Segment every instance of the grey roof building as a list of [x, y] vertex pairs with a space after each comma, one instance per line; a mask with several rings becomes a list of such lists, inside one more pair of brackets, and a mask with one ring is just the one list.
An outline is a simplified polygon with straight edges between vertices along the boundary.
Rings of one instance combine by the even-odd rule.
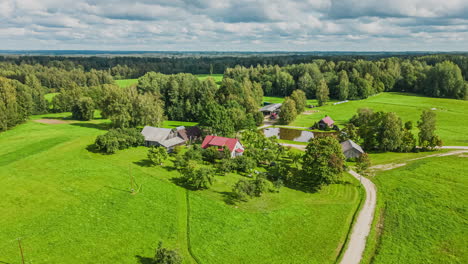
[[174, 129], [162, 128], [153, 127], [149, 126], [145, 126], [141, 133], [145, 138], [145, 146], [162, 146], [170, 150], [176, 146], [185, 144], [189, 140], [195, 139], [200, 136], [201, 131], [197, 128], [191, 127], [186, 129], [186, 128], [182, 126]]
[[279, 112], [280, 109], [282, 105], [281, 103], [274, 103], [276, 104], [272, 104], [261, 107], [259, 111], [263, 112], [265, 114], [270, 114], [275, 112]]
[[352, 158], [357, 158], [361, 156], [361, 155], [365, 153], [361, 147], [353, 141], [349, 139], [343, 142], [341, 142], [342, 149], [344, 154], [347, 159]]

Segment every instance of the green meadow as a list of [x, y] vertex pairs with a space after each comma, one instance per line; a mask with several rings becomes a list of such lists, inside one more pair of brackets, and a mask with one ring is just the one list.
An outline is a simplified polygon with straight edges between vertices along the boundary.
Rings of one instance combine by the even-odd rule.
[[363, 100], [350, 101], [346, 103], [335, 105], [329, 103], [325, 106], [314, 108], [315, 112], [306, 114], [304, 113], [298, 116], [291, 126], [305, 127], [309, 127], [322, 118], [327, 115], [336, 121], [338, 125], [344, 125], [356, 112], [360, 108], [371, 108], [375, 111], [379, 111], [394, 112], [402, 118], [403, 122], [412, 121], [415, 128], [413, 133], [417, 133], [416, 125], [423, 110], [432, 109], [437, 113], [437, 129], [436, 133], [441, 137], [445, 145], [468, 145], [468, 101], [439, 98], [433, 98], [408, 94], [392, 93], [382, 93]]
[[123, 88], [124, 88], [134, 85], [138, 83], [138, 79], [123, 79], [121, 80], [115, 80], [115, 83], [119, 86]]
[[[32, 119], [60, 119], [66, 123], [51, 125], [30, 121], [0, 134], [0, 216], [0, 263], [20, 263], [20, 256], [17, 239], [21, 238], [26, 263], [148, 263], [159, 241], [163, 241], [165, 247], [177, 249], [183, 257], [185, 263], [195, 263], [195, 258], [203, 263], [335, 263], [347, 235], [351, 222], [362, 196], [356, 180], [346, 173], [344, 183], [327, 186], [317, 193], [308, 193], [284, 187], [277, 193], [269, 193], [245, 203], [231, 204], [228, 196], [233, 184], [243, 176], [232, 173], [225, 176], [216, 176], [212, 189], [200, 191], [188, 191], [172, 182], [181, 175], [173, 168], [172, 160], [166, 161], [162, 167], [151, 167], [146, 157], [147, 148], [141, 147], [120, 151], [112, 156], [95, 153], [92, 144], [97, 136], [106, 132], [108, 121], [100, 119], [87, 122], [80, 122], [69, 119], [69, 113], [33, 116]], [[134, 195], [130, 194], [130, 173], [141, 187], [140, 192]], [[194, 124], [170, 121], [163, 125], [169, 127]]]
[[466, 249], [468, 247], [467, 210], [468, 199], [466, 195], [468, 191], [468, 158], [466, 154], [461, 155], [429, 158], [413, 161], [405, 166], [391, 170], [378, 172], [373, 181], [377, 187], [377, 208], [372, 230], [368, 240], [363, 263], [416, 263], [466, 263], [468, 256]]

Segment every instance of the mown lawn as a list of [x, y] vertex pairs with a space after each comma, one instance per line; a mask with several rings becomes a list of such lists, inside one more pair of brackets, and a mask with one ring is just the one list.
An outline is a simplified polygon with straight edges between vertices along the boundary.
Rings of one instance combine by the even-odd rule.
[[[279, 193], [270, 193], [246, 203], [234, 205], [227, 203], [229, 193], [234, 183], [243, 176], [236, 174], [218, 176], [211, 190], [188, 192], [171, 181], [180, 175], [168, 160], [163, 167], [149, 167], [146, 157], [147, 149], [143, 147], [120, 151], [113, 155], [104, 155], [93, 152], [92, 144], [96, 136], [105, 132], [107, 120], [96, 120], [89, 122], [79, 122], [64, 118], [65, 124], [49, 125], [30, 121], [0, 135], [0, 216], [0, 262], [19, 263], [20, 259], [16, 238], [21, 237], [26, 263], [147, 263], [147, 258], [152, 257], [158, 242], [163, 241], [166, 247], [178, 249], [187, 263], [194, 263], [188, 251], [187, 222], [189, 218], [191, 248], [197, 258], [204, 263], [333, 263], [349, 229], [350, 221], [360, 198], [356, 180], [346, 175], [344, 184], [331, 185], [316, 193], [306, 193], [284, 187]], [[140, 193], [133, 196], [130, 192], [129, 170], [142, 187]], [[70, 114], [51, 114], [32, 118], [62, 118]], [[165, 127], [173, 127], [187, 123], [176, 122], [166, 122]], [[189, 211], [187, 207], [187, 192], [189, 197]]]
[[416, 124], [423, 110], [434, 108], [437, 115], [437, 129], [436, 133], [441, 137], [445, 145], [468, 145], [468, 133], [465, 132], [468, 130], [468, 101], [438, 98], [433, 98], [409, 94], [389, 93], [382, 93], [363, 100], [352, 101], [334, 106], [330, 103], [326, 106], [314, 108], [320, 112], [309, 114], [300, 114], [297, 118], [291, 125], [301, 127], [309, 127], [326, 115], [328, 115], [336, 121], [338, 125], [344, 125], [354, 115], [359, 108], [371, 108], [375, 111], [379, 111], [394, 112], [402, 118], [403, 122], [409, 121], [413, 121], [414, 133], [417, 134]]
[[368, 245], [363, 263], [465, 263], [468, 258], [467, 246], [468, 228], [467, 198], [468, 188], [468, 159], [466, 154], [461, 156], [452, 156], [428, 158], [411, 162], [406, 166], [391, 170], [378, 173], [373, 180], [376, 184], [378, 191], [376, 216], [371, 234], [368, 239]]

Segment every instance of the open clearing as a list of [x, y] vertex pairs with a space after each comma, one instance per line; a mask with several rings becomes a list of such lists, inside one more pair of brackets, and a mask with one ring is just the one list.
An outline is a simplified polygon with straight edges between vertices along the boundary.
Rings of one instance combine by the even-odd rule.
[[120, 80], [115, 80], [116, 84], [121, 87], [124, 88], [131, 86], [138, 83], [138, 79], [124, 79]]
[[466, 208], [468, 201], [468, 160], [460, 154], [448, 156], [440, 156], [414, 160], [399, 168], [378, 172], [373, 180], [377, 186], [378, 194], [376, 215], [363, 263], [465, 263], [468, 258], [466, 237], [468, 237], [467, 223], [468, 215]]
[[297, 118], [290, 126], [309, 127], [326, 115], [330, 116], [340, 125], [344, 124], [355, 114], [357, 109], [362, 108], [371, 108], [378, 111], [394, 112], [402, 118], [403, 122], [409, 121], [413, 121], [414, 129], [413, 133], [417, 133], [416, 124], [420, 117], [422, 111], [427, 109], [436, 108], [437, 118], [437, 129], [436, 133], [441, 137], [445, 145], [468, 146], [468, 133], [465, 132], [468, 130], [468, 101], [438, 98], [433, 98], [408, 94], [390, 93], [382, 93], [363, 100], [352, 101], [334, 106], [330, 103], [326, 106], [314, 108], [314, 110], [319, 110], [319, 112], [312, 114], [300, 114]]
[[[164, 167], [148, 167], [145, 146], [121, 151], [113, 155], [104, 155], [92, 152], [92, 144], [96, 136], [105, 133], [108, 121], [99, 119], [88, 122], [73, 121], [62, 125], [46, 125], [32, 121], [0, 134], [0, 216], [0, 262], [17, 264], [20, 260], [16, 238], [21, 237], [27, 263], [146, 263], [160, 240], [168, 247], [178, 249], [188, 264], [194, 262], [188, 251], [189, 238], [192, 252], [203, 263], [334, 263], [345, 240], [352, 218], [361, 198], [357, 180], [346, 173], [345, 183], [327, 186], [317, 193], [306, 193], [285, 187], [277, 194], [269, 193], [245, 203], [230, 205], [225, 202], [232, 185], [243, 176], [236, 174], [216, 177], [216, 181], [210, 190], [189, 192], [171, 182], [172, 177], [180, 177], [170, 161], [166, 162]], [[137, 183], [142, 184], [142, 191], [134, 196], [129, 193], [129, 165]], [[32, 119], [62, 118], [69, 117], [70, 113], [36, 116]], [[171, 121], [165, 123], [165, 127], [191, 124]]]

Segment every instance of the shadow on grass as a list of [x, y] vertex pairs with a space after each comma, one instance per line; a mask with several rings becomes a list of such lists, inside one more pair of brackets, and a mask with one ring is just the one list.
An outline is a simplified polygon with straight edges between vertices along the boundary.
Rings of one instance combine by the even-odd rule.
[[73, 116], [68, 116], [64, 117], [42, 117], [42, 119], [46, 119], [57, 120], [73, 120], [72, 117]]
[[216, 192], [223, 196], [223, 200], [226, 204], [231, 205], [235, 205], [241, 202], [243, 202], [242, 201], [236, 198], [233, 192]]
[[147, 159], [143, 159], [143, 160], [132, 162], [136, 165], [142, 167], [153, 167], [153, 164], [151, 160]]
[[5, 262], [0, 260], [0, 264], [13, 264], [9, 262]]
[[139, 256], [141, 255], [137, 255], [134, 257], [136, 257], [139, 263], [144, 264], [150, 264], [154, 263], [154, 262], [153, 258], [145, 257]]
[[87, 146], [86, 149], [88, 151], [94, 153], [106, 154], [107, 153], [103, 153], [98, 150], [95, 144], [91, 144]]
[[81, 127], [90, 128], [101, 130], [108, 130], [110, 128], [109, 124], [105, 123], [80, 123], [76, 122], [78, 123], [72, 123], [69, 125], [77, 126]]
[[118, 191], [127, 193], [131, 193], [131, 191], [117, 188], [109, 186], [105, 185], [107, 186], [103, 186], [106, 188]]

